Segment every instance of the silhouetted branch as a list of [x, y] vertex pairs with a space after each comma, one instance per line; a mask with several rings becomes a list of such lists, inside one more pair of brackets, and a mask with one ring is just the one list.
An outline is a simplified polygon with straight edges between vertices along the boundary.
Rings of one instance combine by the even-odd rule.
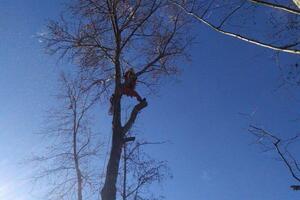
[[144, 100], [135, 106], [132, 111], [128, 120], [124, 126], [123, 129], [123, 134], [126, 134], [130, 129], [134, 123], [136, 119], [139, 112], [146, 107], [147, 107], [148, 104], [145, 98]]
[[[249, 130], [255, 137], [259, 138], [257, 140], [259, 144], [265, 146], [263, 147], [268, 147], [268, 143], [270, 143], [273, 147], [279, 156], [280, 158], [284, 163], [292, 177], [297, 181], [300, 182], [300, 176], [299, 174], [300, 172], [298, 163], [293, 155], [289, 152], [287, 148], [290, 143], [291, 145], [291, 141], [295, 141], [298, 137], [298, 136], [290, 138], [286, 140], [283, 140], [279, 138], [273, 134], [261, 128], [251, 125], [250, 126]], [[286, 145], [283, 151], [282, 146], [285, 142], [287, 144]], [[294, 189], [298, 187], [294, 187], [290, 186]]]

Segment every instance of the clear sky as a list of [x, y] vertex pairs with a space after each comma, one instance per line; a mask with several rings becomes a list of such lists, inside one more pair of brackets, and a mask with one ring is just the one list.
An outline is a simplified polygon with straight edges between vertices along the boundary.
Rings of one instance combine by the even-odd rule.
[[[271, 52], [219, 34], [200, 24], [196, 31], [201, 35], [192, 48], [192, 62], [183, 64], [184, 70], [179, 82], [173, 82], [162, 87], [157, 95], [148, 97], [149, 105], [141, 115], [136, 126], [143, 138], [154, 141], [169, 140], [170, 144], [154, 147], [149, 150], [151, 154], [162, 159], [168, 160], [173, 173], [174, 178], [166, 183], [163, 190], [167, 199], [178, 200], [188, 199], [193, 200], [291, 200], [299, 198], [300, 193], [291, 191], [288, 186], [294, 183], [283, 164], [274, 159], [275, 155], [262, 154], [257, 146], [251, 145], [253, 138], [247, 133], [247, 128], [250, 123], [262, 124], [267, 129], [284, 136], [296, 134], [300, 123], [292, 121], [298, 117], [297, 111], [299, 106], [293, 97], [294, 90], [290, 88], [277, 90], [280, 80], [279, 71], [273, 60]], [[61, 67], [55, 58], [45, 54], [35, 36], [44, 30], [47, 19], [54, 19], [63, 8], [63, 0], [1, 0], [0, 15], [0, 106], [0, 199], [11, 200], [34, 200], [29, 192], [32, 187], [26, 178], [31, 173], [31, 169], [19, 163], [41, 147], [39, 138], [34, 134], [40, 130], [45, 112], [55, 101], [52, 95], [55, 94], [57, 75]], [[109, 118], [101, 121], [104, 130], [110, 130]], [[252, 120], [238, 113], [253, 113]]]

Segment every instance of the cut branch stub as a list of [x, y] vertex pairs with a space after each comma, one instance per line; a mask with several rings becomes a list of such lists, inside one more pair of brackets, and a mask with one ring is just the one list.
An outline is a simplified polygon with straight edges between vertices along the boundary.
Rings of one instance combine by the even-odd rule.
[[300, 190], [300, 185], [291, 185], [290, 187], [294, 190], [296, 191]]
[[134, 137], [125, 137], [124, 139], [124, 143], [130, 142], [134, 142], [136, 138]]

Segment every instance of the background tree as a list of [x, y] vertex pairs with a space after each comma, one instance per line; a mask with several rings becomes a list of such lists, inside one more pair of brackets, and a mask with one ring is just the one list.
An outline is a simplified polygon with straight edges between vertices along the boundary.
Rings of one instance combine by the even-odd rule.
[[131, 143], [126, 143], [123, 147], [122, 162], [120, 170], [119, 187], [118, 192], [122, 200], [156, 200], [164, 198], [158, 194], [154, 195], [151, 191], [150, 188], [153, 183], [162, 183], [166, 179], [171, 177], [170, 173], [169, 168], [166, 161], [159, 161], [146, 153], [145, 147], [155, 145], [162, 144], [164, 143], [138, 142]]
[[165, 0], [157, 0], [151, 1], [139, 0], [135, 1], [125, 0], [77, 0], [68, 7], [68, 14], [59, 21], [53, 21], [48, 24], [49, 33], [42, 37], [46, 43], [46, 48], [51, 53], [59, 53], [62, 57], [66, 56], [80, 66], [80, 72], [86, 81], [85, 90], [96, 88], [99, 92], [98, 97], [107, 97], [114, 92], [114, 101], [113, 99], [114, 110], [112, 118], [112, 144], [106, 174], [105, 182], [101, 192], [102, 200], [116, 200], [116, 185], [123, 144], [127, 133], [135, 122], [139, 112], [147, 106], [147, 101], [143, 100], [134, 107], [127, 121], [122, 122], [122, 108], [121, 104], [123, 75], [126, 70], [130, 67], [134, 67], [140, 83], [150, 88], [155, 82], [157, 84], [161, 77], [178, 73], [178, 64], [177, 60], [186, 56], [185, 50], [191, 39], [186, 32], [186, 28], [189, 22], [181, 10], [176, 6]]
[[45, 129], [42, 133], [48, 144], [47, 150], [42, 155], [34, 156], [31, 161], [38, 165], [38, 170], [34, 177], [34, 181], [41, 182], [46, 179], [48, 191], [44, 198], [48, 199], [73, 199], [82, 200], [94, 194], [97, 190], [98, 185], [97, 174], [95, 170], [96, 165], [92, 161], [93, 157], [98, 157], [98, 154], [100, 146], [91, 130], [90, 125], [89, 110], [94, 103], [89, 92], [82, 91], [81, 79], [69, 79], [64, 75], [61, 76], [61, 90], [57, 100], [59, 100], [57, 109], [50, 111], [47, 120]]

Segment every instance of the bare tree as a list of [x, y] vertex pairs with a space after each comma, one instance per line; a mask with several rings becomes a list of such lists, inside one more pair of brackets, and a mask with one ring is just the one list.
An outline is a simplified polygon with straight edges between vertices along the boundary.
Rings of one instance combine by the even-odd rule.
[[145, 152], [144, 148], [149, 145], [156, 145], [164, 143], [138, 142], [127, 144], [124, 145], [123, 150], [122, 168], [121, 169], [122, 173], [120, 173], [121, 179], [119, 179], [119, 193], [122, 200], [155, 200], [160, 198], [160, 196], [154, 195], [149, 191], [149, 187], [155, 183], [160, 183], [164, 180], [171, 177], [168, 166], [166, 161], [159, 161], [156, 159], [154, 159]]
[[[169, 1], [178, 6], [184, 12], [203, 24], [220, 33], [252, 44], [279, 52], [283, 52], [291, 54], [300, 55], [300, 42], [299, 38], [300, 28], [300, 9], [295, 5], [299, 6], [299, 0], [290, 1], [284, 0], [280, 1], [248, 0], [212, 0], [208, 1], [204, 0], [171, 0]], [[258, 27], [265, 27], [257, 32]]]
[[138, 0], [134, 1], [128, 0], [77, 0], [68, 7], [68, 14], [59, 21], [53, 21], [48, 24], [48, 34], [42, 36], [46, 44], [46, 49], [51, 53], [58, 53], [63, 57], [67, 57], [80, 66], [80, 71], [86, 79], [85, 90], [96, 88], [98, 92], [98, 97], [108, 97], [112, 92], [114, 95], [113, 102], [114, 107], [112, 119], [112, 144], [106, 174], [105, 182], [101, 192], [102, 200], [116, 200], [116, 184], [119, 171], [119, 165], [121, 157], [122, 149], [127, 133], [135, 122], [139, 114], [148, 104], [145, 98], [134, 106], [127, 121], [122, 122], [122, 106], [121, 102], [123, 81], [123, 73], [130, 67], [135, 69], [140, 85], [147, 88], [157, 84], [161, 77], [178, 73], [177, 60], [187, 56], [185, 49], [191, 40], [185, 29], [189, 22], [184, 13], [176, 6], [165, 0]]
[[300, 167], [298, 159], [296, 153], [290, 150], [294, 146], [298, 144], [299, 140], [299, 135], [296, 135], [293, 137], [285, 139], [282, 139], [277, 136], [276, 135], [269, 132], [262, 128], [261, 128], [251, 125], [249, 129], [250, 133], [252, 133], [256, 138], [256, 143], [257, 143], [262, 147], [264, 151], [275, 151], [288, 170], [293, 179], [299, 183], [299, 185], [291, 185], [292, 190], [300, 190]]
[[38, 165], [38, 170], [35, 176], [33, 177], [35, 181], [41, 181], [47, 179], [46, 186], [50, 189], [45, 198], [50, 199], [71, 199], [84, 200], [84, 191], [90, 193], [97, 187], [95, 178], [98, 177], [93, 169], [94, 167], [91, 161], [93, 156], [97, 157], [100, 145], [95, 142], [93, 138], [94, 136], [89, 125], [90, 121], [88, 116], [88, 112], [94, 102], [89, 93], [83, 91], [81, 85], [81, 80], [73, 80], [67, 79], [65, 75], [61, 76], [61, 90], [58, 96], [58, 104], [60, 105], [57, 109], [53, 110], [48, 113], [46, 128], [42, 133], [49, 145], [43, 155], [34, 156], [31, 160]]

